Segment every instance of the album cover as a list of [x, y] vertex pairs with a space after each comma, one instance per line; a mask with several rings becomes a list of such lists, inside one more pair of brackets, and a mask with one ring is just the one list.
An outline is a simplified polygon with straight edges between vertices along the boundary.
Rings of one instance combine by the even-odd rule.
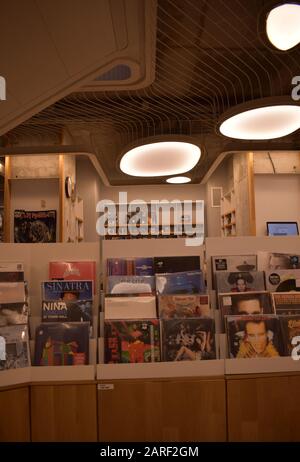
[[219, 308], [221, 312], [222, 325], [224, 329], [224, 316], [229, 315], [243, 315], [266, 314], [274, 314], [273, 306], [270, 294], [265, 291], [256, 292], [232, 293], [223, 293], [219, 294]]
[[137, 257], [136, 259], [135, 257], [135, 275], [140, 276], [153, 276], [154, 274], [154, 262], [152, 257], [144, 257], [146, 258], [141, 257]]
[[161, 319], [184, 318], [211, 317], [211, 313], [209, 301], [209, 295], [205, 294], [187, 295], [177, 295], [158, 295], [158, 304], [159, 316]]
[[28, 323], [28, 316], [29, 312], [28, 305], [29, 304], [21, 302], [22, 303], [5, 303], [0, 304], [0, 325], [1, 327], [9, 325], [26, 324]]
[[88, 301], [93, 299], [93, 281], [87, 280], [60, 280], [58, 281], [46, 281], [42, 282], [42, 296], [43, 300], [52, 301], [58, 300], [72, 302], [80, 300]]
[[272, 315], [251, 315], [247, 316], [226, 316], [226, 328], [228, 344], [229, 358], [240, 358], [277, 357], [283, 355], [283, 346], [280, 333], [279, 317]]
[[49, 278], [55, 280], [79, 280], [88, 281], [92, 280], [94, 284], [94, 290], [95, 292], [96, 276], [96, 261], [53, 261], [49, 263]]
[[112, 294], [150, 294], [155, 293], [155, 280], [153, 276], [107, 276], [107, 293]]
[[215, 274], [216, 285], [216, 289], [219, 293], [236, 292], [263, 291], [265, 290], [264, 272], [260, 271], [246, 272], [230, 272], [220, 271]]
[[216, 359], [215, 332], [214, 320], [206, 318], [191, 318], [187, 319], [176, 319], [162, 320], [162, 353], [163, 361], [203, 360]]
[[45, 210], [37, 211], [14, 210], [14, 243], [56, 243], [56, 210], [43, 211]]
[[160, 361], [160, 328], [158, 319], [147, 319], [143, 320], [126, 320], [110, 321], [106, 320], [104, 324], [105, 332], [105, 363], [133, 363], [156, 362]]
[[278, 315], [296, 315], [294, 314], [300, 315], [300, 292], [273, 292], [272, 295], [275, 312]]
[[125, 258], [111, 258], [107, 259], [107, 276], [133, 276], [135, 275], [140, 276], [154, 276], [153, 261], [153, 257], [137, 257], [133, 259]]
[[271, 292], [281, 292], [300, 291], [300, 269], [284, 269], [280, 270], [269, 270], [265, 271], [266, 289]]
[[168, 295], [175, 294], [192, 294], [201, 293], [205, 292], [205, 287], [203, 279], [203, 275], [201, 271], [196, 271], [192, 272], [184, 272], [161, 274], [156, 274], [156, 289], [158, 294], [164, 294]]
[[105, 299], [105, 310], [104, 308], [105, 319], [148, 319], [157, 318], [156, 309], [156, 296], [150, 296], [144, 295], [142, 296], [106, 296]]
[[270, 270], [289, 269], [300, 269], [300, 255], [286, 253], [282, 253], [258, 252], [257, 256], [258, 258], [258, 266], [260, 270], [264, 270], [266, 271]]
[[82, 322], [84, 323], [44, 323], [37, 327], [35, 339], [35, 359], [34, 364], [37, 366], [49, 366], [72, 365], [85, 365], [89, 363], [89, 334], [90, 324]]
[[1, 261], [0, 264], [0, 282], [23, 282], [24, 280], [24, 271], [23, 264], [18, 262], [9, 262]]
[[154, 270], [155, 274], [166, 273], [191, 272], [196, 271], [200, 271], [200, 256], [172, 256], [170, 257], [154, 257]]
[[88, 322], [92, 323], [92, 301], [90, 300], [64, 301], [58, 300], [42, 300], [42, 322]]
[[214, 274], [219, 271], [236, 272], [242, 272], [257, 271], [257, 259], [256, 255], [234, 255], [228, 256], [212, 256], [212, 270]]
[[24, 303], [26, 298], [25, 287], [25, 286], [24, 282], [0, 282], [0, 304], [15, 303]]
[[284, 352], [286, 356], [292, 356], [292, 352], [295, 346], [299, 345], [300, 341], [300, 315], [294, 315], [290, 316], [286, 315], [284, 316], [280, 316], [280, 322], [282, 335], [284, 346]]
[[26, 325], [16, 325], [12, 326], [0, 327], [0, 370], [13, 369], [26, 367], [30, 366], [29, 340], [28, 335], [28, 329]]

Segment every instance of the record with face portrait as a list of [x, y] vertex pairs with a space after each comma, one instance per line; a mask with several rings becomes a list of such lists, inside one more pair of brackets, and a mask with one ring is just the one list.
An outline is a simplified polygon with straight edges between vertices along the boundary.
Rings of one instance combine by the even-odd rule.
[[215, 276], [216, 278], [216, 289], [219, 293], [234, 292], [265, 291], [264, 272], [217, 272]]
[[258, 255], [258, 269], [266, 271], [288, 269], [300, 269], [300, 255], [296, 254], [285, 253], [281, 253], [273, 252], [274, 253], [266, 252], [258, 252], [257, 257]]
[[288, 315], [280, 316], [280, 322], [283, 339], [284, 345], [284, 352], [286, 356], [292, 356], [295, 346], [299, 345], [300, 341], [300, 314], [296, 315]]

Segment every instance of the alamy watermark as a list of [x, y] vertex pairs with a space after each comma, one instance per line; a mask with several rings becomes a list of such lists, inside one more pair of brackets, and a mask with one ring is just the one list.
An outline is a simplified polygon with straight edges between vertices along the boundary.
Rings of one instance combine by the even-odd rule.
[[5, 101], [6, 99], [6, 81], [4, 77], [0, 76], [0, 101]]
[[101, 236], [129, 236], [136, 237], [151, 236], [155, 237], [169, 235], [173, 235], [177, 237], [185, 237], [185, 245], [190, 246], [198, 246], [203, 244], [204, 236], [204, 200], [198, 200], [195, 201], [187, 200], [182, 201], [175, 199], [171, 201], [167, 200], [152, 200], [148, 203], [142, 200], [137, 199], [127, 202], [127, 192], [119, 192], [119, 203], [105, 199], [97, 203], [96, 212], [101, 214], [97, 221], [96, 225], [97, 233]]

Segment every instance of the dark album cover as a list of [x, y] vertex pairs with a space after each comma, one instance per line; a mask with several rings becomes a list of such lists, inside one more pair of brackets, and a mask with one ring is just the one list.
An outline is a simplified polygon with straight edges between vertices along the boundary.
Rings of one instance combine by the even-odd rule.
[[89, 323], [44, 323], [37, 327], [35, 339], [35, 360], [34, 362], [36, 366], [49, 366], [72, 365], [85, 365], [89, 363], [89, 331], [90, 327]]
[[164, 294], [168, 295], [175, 294], [194, 294], [201, 293], [205, 292], [205, 285], [203, 279], [203, 275], [201, 271], [196, 271], [192, 272], [184, 272], [161, 274], [156, 274], [156, 290], [158, 294]]
[[296, 315], [294, 314], [300, 315], [300, 292], [273, 292], [272, 295], [275, 312], [278, 315]]
[[226, 327], [228, 344], [229, 358], [240, 358], [277, 357], [281, 355], [283, 351], [280, 333], [279, 317], [272, 315], [254, 315], [250, 316], [227, 316], [226, 321]]
[[107, 276], [107, 293], [112, 294], [150, 294], [155, 293], [155, 280], [153, 276]]
[[160, 328], [158, 319], [148, 319], [146, 320], [131, 320], [105, 321], [105, 363], [133, 363], [156, 362], [160, 361]]
[[1, 261], [0, 264], [0, 282], [23, 282], [24, 280], [24, 271], [23, 264], [18, 262], [9, 262]]
[[260, 271], [246, 272], [225, 272], [221, 271], [216, 273], [215, 277], [216, 279], [216, 289], [219, 293], [234, 292], [264, 291], [265, 289], [264, 272]]
[[292, 356], [292, 352], [295, 347], [300, 343], [300, 315], [296, 315], [288, 316], [290, 315], [280, 316], [280, 322], [282, 334], [284, 345], [284, 352], [286, 356]]
[[200, 256], [173, 256], [171, 257], [154, 257], [154, 270], [155, 274], [164, 273], [191, 272], [194, 271], [200, 271]]
[[209, 301], [209, 295], [205, 294], [197, 294], [193, 295], [183, 294], [177, 295], [158, 295], [158, 302], [159, 316], [161, 319], [184, 318], [207, 317], [211, 317], [211, 313]]
[[28, 333], [28, 329], [26, 325], [16, 325], [12, 326], [0, 327], [0, 370], [13, 369], [26, 367], [30, 366], [29, 342]]
[[20, 303], [8, 303], [0, 304], [0, 326], [14, 325], [19, 324], [28, 324], [28, 304], [22, 302]]
[[77, 300], [72, 301], [52, 300], [42, 300], [42, 322], [88, 322], [92, 323], [92, 300]]
[[56, 210], [27, 211], [23, 210], [14, 210], [14, 243], [56, 243]]
[[281, 292], [300, 291], [300, 269], [280, 269], [278, 270], [269, 270], [265, 272], [266, 284], [266, 289], [271, 292]]
[[138, 257], [134, 258], [111, 258], [107, 259], [107, 276], [153, 276], [154, 274], [153, 261], [153, 257]]
[[213, 319], [193, 318], [187, 319], [176, 319], [162, 320], [162, 351], [163, 361], [203, 360], [216, 359], [215, 336], [215, 328]]

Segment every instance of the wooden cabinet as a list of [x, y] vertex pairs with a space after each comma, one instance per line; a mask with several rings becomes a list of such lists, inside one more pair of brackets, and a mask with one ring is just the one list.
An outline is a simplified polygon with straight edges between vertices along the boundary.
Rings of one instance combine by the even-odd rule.
[[30, 417], [29, 394], [29, 386], [22, 386], [22, 387], [11, 389], [4, 389], [0, 390], [0, 442], [30, 442]]
[[300, 441], [300, 429], [298, 423], [299, 419], [300, 403], [299, 391], [300, 385], [300, 375], [283, 376], [247, 377], [228, 379], [227, 386], [228, 418], [228, 435], [229, 441], [235, 441], [239, 442], [244, 441], [266, 442], [285, 441]]
[[179, 379], [151, 380], [117, 380], [101, 382], [98, 386], [98, 412], [99, 440], [108, 442], [119, 441], [129, 442], [148, 441], [168, 442], [203, 441], [226, 441], [226, 406], [225, 379], [211, 379], [177, 378]]
[[31, 388], [31, 416], [32, 442], [62, 442], [66, 441], [89, 442], [97, 441], [97, 414], [96, 391], [96, 385], [94, 384], [65, 384], [33, 385]]

